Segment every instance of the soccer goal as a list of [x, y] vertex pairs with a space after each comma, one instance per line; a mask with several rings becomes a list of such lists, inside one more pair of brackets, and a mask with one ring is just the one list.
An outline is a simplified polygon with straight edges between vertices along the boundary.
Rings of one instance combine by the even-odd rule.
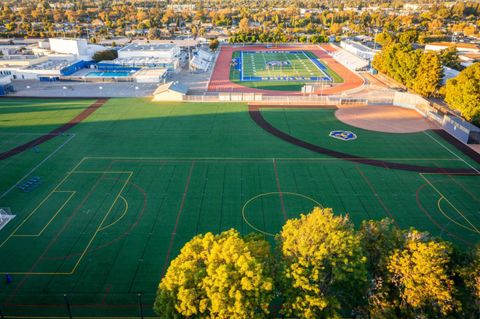
[[12, 215], [11, 212], [10, 208], [0, 208], [0, 230], [2, 230], [4, 226], [6, 226], [14, 217], [15, 219], [15, 215]]

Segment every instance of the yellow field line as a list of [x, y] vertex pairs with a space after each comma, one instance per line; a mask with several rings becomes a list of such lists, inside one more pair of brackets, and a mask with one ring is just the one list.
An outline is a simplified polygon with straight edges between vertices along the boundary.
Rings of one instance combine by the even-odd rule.
[[[14, 234], [11, 236], [18, 237], [37, 237], [41, 236], [44, 231], [56, 217], [59, 213], [67, 204], [76, 193], [75, 191], [56, 191], [53, 193], [70, 193], [70, 195], [63, 204], [56, 212], [51, 218], [46, 225], [42, 228], [40, 232], [36, 234]], [[37, 208], [39, 207], [41, 206], [37, 206]]]
[[[102, 225], [110, 213], [116, 202], [118, 201], [119, 197], [122, 197], [128, 205], [128, 204], [121, 194], [125, 188], [131, 178], [133, 174], [133, 171], [122, 171], [114, 173], [118, 174], [129, 174], [128, 178], [124, 183], [121, 189], [117, 195], [109, 209], [102, 220], [102, 221], [93, 235], [88, 244], [77, 261], [72, 271], [68, 272], [9, 272], [9, 274], [18, 275], [72, 275], [75, 271], [95, 237], [98, 233]], [[57, 190], [60, 185], [64, 183], [67, 178], [71, 176], [72, 173], [80, 173], [80, 171], [75, 171], [80, 165], [87, 158], [85, 157], [76, 165], [72, 171], [68, 172], [65, 176], [57, 185], [35, 208], [21, 223], [20, 225], [16, 227], [8, 237], [0, 244], [0, 248], [8, 241], [13, 237], [36, 237], [29, 235], [15, 235], [15, 233], [35, 212], [53, 193], [58, 192], [71, 192], [75, 193], [75, 191], [63, 191]], [[57, 212], [54, 217], [56, 217], [58, 213], [66, 204], [70, 200], [73, 195], [73, 193], [66, 202], [62, 206]], [[97, 171], [95, 172], [88, 172], [91, 173], [101, 174], [104, 173], [112, 173], [110, 172]], [[52, 218], [49, 222], [44, 228], [45, 229], [51, 222], [55, 218]], [[1, 272], [0, 274], [6, 274], [7, 272]], [[112, 225], [106, 226], [108, 227]]]
[[[246, 217], [245, 212], [246, 207], [253, 201], [261, 197], [272, 195], [280, 194], [280, 192], [268, 192], [266, 193], [262, 193], [255, 196], [248, 200], [243, 206], [241, 211], [244, 222], [253, 229], [258, 232], [268, 236], [275, 237], [275, 234], [270, 233], [262, 230], [250, 223]], [[302, 194], [290, 192], [281, 192], [281, 194], [286, 195], [298, 196], [299, 197], [304, 198], [311, 201], [316, 204], [320, 207], [323, 207], [319, 202], [312, 198]]]
[[60, 181], [52, 191], [43, 199], [27, 217], [21, 222], [19, 226], [17, 226], [7, 238], [0, 244], [0, 248], [8, 241], [23, 224], [32, 216], [35, 212], [53, 193], [57, 191], [58, 187], [70, 176], [70, 173], [67, 173], [64, 178]]
[[128, 202], [123, 196], [120, 196], [120, 198], [124, 201], [125, 207], [124, 211], [121, 216], [112, 223], [103, 227], [100, 228], [99, 231], [102, 231], [114, 225], [121, 220], [125, 216], [127, 212], [129, 207]]
[[73, 274], [81, 261], [85, 255], [96, 236], [99, 233], [100, 229], [117, 201], [121, 195], [123, 191], [128, 184], [134, 172], [130, 172], [128, 177], [125, 181], [123, 186], [112, 203], [112, 204], [102, 220], [97, 229], [91, 238], [87, 246], [82, 253], [80, 257], [77, 261], [74, 267], [70, 273], [71, 274]]
[[444, 197], [440, 197], [437, 202], [437, 206], [441, 213], [448, 219], [452, 222], [461, 227], [473, 232], [476, 232], [473, 229], [462, 224], [461, 224], [453, 219], [447, 214], [445, 212], [441, 207], [441, 202]]
[[448, 198], [441, 192], [425, 177], [423, 173], [419, 173], [420, 176], [446, 201], [459, 215], [463, 217], [467, 223], [471, 225], [475, 231], [475, 232], [480, 234], [480, 232], [460, 210], [448, 200]]

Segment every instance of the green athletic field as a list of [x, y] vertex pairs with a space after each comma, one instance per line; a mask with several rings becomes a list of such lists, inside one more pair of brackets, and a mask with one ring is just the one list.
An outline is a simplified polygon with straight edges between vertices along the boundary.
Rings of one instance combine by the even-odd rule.
[[[267, 78], [287, 77], [306, 78], [314, 77], [325, 78], [331, 78], [334, 83], [338, 83], [343, 82], [343, 79], [327, 66], [312, 53], [310, 51], [294, 52], [269, 52], [269, 51], [250, 53], [243, 53], [240, 51], [234, 51], [232, 58], [241, 58], [243, 62], [241, 72], [232, 66], [230, 72], [230, 79], [234, 82], [248, 87], [268, 90], [291, 91], [300, 91], [305, 84], [315, 82], [310, 80], [293, 80], [289, 79], [281, 80], [268, 80]], [[311, 59], [315, 59], [325, 66], [325, 70], [321, 70], [313, 63]], [[261, 77], [265, 80], [255, 81], [245, 80], [250, 77]], [[286, 62], [286, 65], [270, 66], [268, 65], [273, 62]]]
[[[479, 176], [469, 175], [423, 173], [359, 164], [319, 154], [281, 140], [262, 129], [251, 119], [246, 104], [154, 103], [146, 99], [112, 99], [77, 126], [39, 146], [37, 151], [30, 149], [0, 162], [0, 207], [10, 207], [16, 217], [0, 231], [0, 274], [11, 274], [12, 284], [2, 281], [0, 290], [1, 310], [5, 316], [67, 317], [63, 294], [68, 296], [73, 316], [110, 317], [138, 316], [138, 292], [142, 295], [145, 316], [153, 316], [152, 307], [156, 289], [163, 273], [184, 243], [197, 234], [209, 231], [217, 233], [233, 227], [245, 234], [256, 231], [262, 233], [273, 242], [272, 235], [279, 231], [286, 219], [311, 210], [316, 205], [333, 208], [337, 214], [348, 214], [358, 226], [363, 219], [393, 218], [401, 228], [415, 227], [441, 237], [467, 249], [480, 240], [480, 199]], [[261, 114], [273, 126], [297, 138], [328, 149], [390, 162], [446, 168], [480, 169], [479, 165], [433, 132], [406, 134], [386, 134], [354, 128], [336, 120], [333, 109], [277, 109], [261, 108]], [[48, 133], [79, 114], [94, 101], [77, 100], [0, 99], [0, 152], [29, 141], [29, 137]], [[24, 193], [12, 185], [38, 175], [43, 182], [29, 193]], [[331, 130], [350, 130], [358, 136], [355, 141], [343, 141], [327, 136]]]

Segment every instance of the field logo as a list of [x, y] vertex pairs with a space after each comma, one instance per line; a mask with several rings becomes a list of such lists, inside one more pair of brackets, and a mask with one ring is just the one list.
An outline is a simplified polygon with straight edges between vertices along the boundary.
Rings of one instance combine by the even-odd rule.
[[339, 130], [335, 130], [330, 132], [329, 136], [334, 138], [346, 141], [354, 140], [357, 138], [356, 134], [350, 131]]

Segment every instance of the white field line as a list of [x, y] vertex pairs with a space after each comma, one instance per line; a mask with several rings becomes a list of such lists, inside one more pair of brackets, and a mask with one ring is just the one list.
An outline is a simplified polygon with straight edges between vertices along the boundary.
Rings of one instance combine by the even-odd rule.
[[1, 199], [11, 192], [14, 189], [25, 179], [30, 175], [34, 173], [38, 168], [48, 160], [56, 153], [61, 149], [77, 135], [75, 134], [68, 134], [69, 138], [65, 141], [51, 153], [32, 169], [19, 180], [11, 187], [0, 195], [0, 199]]
[[436, 139], [425, 131], [423, 132], [438, 144], [448, 151], [448, 152], [452, 154], [457, 158], [461, 160], [463, 162], [468, 166], [478, 173], [480, 174], [480, 171], [478, 170], [467, 162], [462, 158], [448, 148], [444, 145], [441, 143]]
[[324, 75], [322, 76], [329, 78], [330, 80], [330, 76], [329, 76], [321, 69], [320, 68], [317, 64], [313, 63], [310, 58], [306, 55], [305, 51], [302, 51], [305, 56], [310, 62], [310, 63], [314, 64], [314, 66], [321, 72], [319, 73]]

